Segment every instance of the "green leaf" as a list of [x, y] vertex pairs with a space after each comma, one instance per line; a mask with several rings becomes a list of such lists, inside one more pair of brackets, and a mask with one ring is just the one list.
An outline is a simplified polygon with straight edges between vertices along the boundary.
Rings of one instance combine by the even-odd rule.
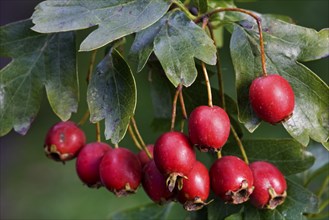
[[133, 43], [130, 50], [129, 55], [130, 59], [135, 63], [137, 63], [137, 72], [140, 72], [144, 67], [149, 57], [153, 51], [153, 43], [154, 39], [159, 32], [162, 27], [167, 19], [167, 15], [161, 18], [161, 19], [151, 26], [137, 33]]
[[175, 87], [180, 83], [187, 87], [191, 85], [196, 80], [197, 72], [194, 61], [194, 57], [201, 60], [206, 63], [212, 65], [216, 65], [216, 49], [213, 42], [202, 28], [198, 26], [192, 21], [187, 18], [183, 12], [175, 11], [168, 15], [168, 18], [165, 24], [161, 29], [154, 41], [154, 51], [160, 62], [168, 78]]
[[261, 210], [251, 206], [252, 205], [245, 205], [244, 216], [244, 220], [290, 220], [303, 219], [303, 213], [316, 213], [318, 209], [318, 200], [316, 196], [311, 192], [306, 189], [300, 185], [287, 178], [287, 195], [286, 199], [284, 203], [273, 210]]
[[241, 205], [237, 205], [227, 204], [222, 201], [222, 200], [216, 197], [215, 200], [208, 205], [207, 204], [208, 214], [208, 220], [221, 220], [226, 219], [226, 217], [230, 216], [235, 213], [239, 213], [243, 206]]
[[120, 54], [116, 50], [112, 49], [98, 65], [94, 73], [88, 86], [87, 95], [87, 100], [90, 112], [90, 121], [94, 123], [98, 122], [103, 119], [105, 119], [105, 135], [106, 139], [111, 139], [112, 143], [117, 144], [124, 136], [127, 130], [131, 116], [133, 116], [136, 106], [137, 96], [135, 80], [128, 65]]
[[135, 32], [137, 32], [153, 24], [165, 14], [170, 5], [169, 1], [163, 0], [104, 0], [100, 1], [88, 0], [83, 1], [77, 0], [67, 0], [53, 1], [49, 0], [40, 3], [36, 8], [32, 18], [35, 25], [32, 29], [39, 32], [44, 33], [60, 32], [64, 31], [85, 29], [94, 26], [98, 26], [82, 43], [80, 47], [80, 51], [90, 51], [101, 47], [115, 40]]
[[[309, 152], [304, 150], [301, 144], [292, 139], [268, 139], [264, 140], [243, 140], [243, 144], [247, 155], [250, 162], [259, 161], [267, 161], [277, 166], [284, 175], [290, 175], [302, 172], [302, 171], [306, 170], [312, 166], [315, 160], [314, 156]], [[241, 156], [240, 150], [235, 143], [227, 143], [222, 151], [223, 155], [232, 155]], [[298, 164], [298, 166], [295, 165]]]
[[225, 220], [243, 220], [243, 217], [241, 213], [236, 213], [234, 214], [233, 214], [225, 218]]
[[71, 113], [77, 111], [78, 103], [78, 85], [76, 67], [76, 60], [75, 35], [71, 32], [45, 35], [36, 33], [30, 30], [32, 24], [31, 20], [25, 20], [3, 26], [0, 29], [0, 53], [1, 57], [10, 57], [14, 60], [0, 71], [0, 136], [7, 134], [13, 127], [16, 132], [25, 135], [38, 112], [42, 97], [42, 90], [45, 85], [48, 98], [51, 106], [56, 114], [63, 120], [67, 120], [71, 117]]
[[173, 204], [174, 203], [169, 203], [168, 205], [162, 206], [159, 205], [154, 203], [150, 203], [152, 204], [149, 204], [134, 208], [117, 212], [110, 216], [110, 220], [143, 220], [147, 219], [152, 220], [165, 220], [169, 214], [172, 208]]
[[[265, 42], [265, 51], [267, 59], [267, 71], [270, 73], [276, 73], [281, 75], [288, 80], [293, 88], [295, 96], [295, 107], [293, 116], [283, 124], [289, 134], [305, 146], [309, 143], [309, 137], [318, 142], [324, 142], [328, 139], [329, 133], [329, 89], [327, 85], [309, 69], [297, 61], [304, 61], [317, 59], [329, 55], [328, 30], [323, 30], [319, 32], [291, 24], [266, 16], [262, 16], [264, 34]], [[254, 131], [259, 125], [260, 120], [253, 112], [249, 102], [249, 87], [253, 79], [261, 75], [261, 71], [258, 32], [253, 21], [245, 20], [238, 25], [235, 25], [230, 44], [231, 54], [236, 74], [236, 84], [238, 97], [239, 113], [239, 118], [250, 132]]]
[[171, 117], [172, 101], [172, 96], [174, 92], [174, 88], [173, 87], [166, 78], [165, 74], [159, 64], [153, 63], [151, 67], [150, 78], [150, 82], [151, 96], [154, 112], [154, 118], [170, 119]]

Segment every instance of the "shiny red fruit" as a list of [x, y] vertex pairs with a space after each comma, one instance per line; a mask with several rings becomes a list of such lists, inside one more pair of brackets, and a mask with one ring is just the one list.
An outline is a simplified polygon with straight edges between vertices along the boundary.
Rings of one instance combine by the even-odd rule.
[[258, 208], [275, 209], [279, 205], [283, 203], [287, 195], [286, 191], [287, 187], [286, 181], [283, 175], [278, 168], [270, 163], [263, 161], [258, 161], [252, 163], [249, 165], [252, 171], [254, 178], [254, 186], [255, 188], [253, 193], [250, 197], [251, 203]]
[[158, 169], [162, 174], [166, 176], [167, 180], [167, 185], [170, 191], [173, 191], [177, 181], [178, 188], [181, 189], [182, 185], [182, 178], [187, 176], [190, 171], [193, 167], [196, 160], [196, 156], [193, 148], [190, 143], [188, 138], [184, 134], [180, 132], [167, 132], [160, 136], [157, 140], [154, 146], [154, 160]]
[[192, 169], [188, 175], [187, 179], [183, 179], [183, 187], [178, 193], [178, 201], [183, 204], [185, 209], [188, 211], [195, 211], [200, 209], [207, 204], [206, 201], [209, 195], [210, 189], [210, 180], [208, 171], [206, 167], [200, 162], [196, 161]]
[[95, 143], [90, 143], [84, 146], [80, 151], [77, 157], [76, 164], [76, 171], [79, 177], [83, 183], [90, 187], [94, 187], [98, 188], [102, 185], [101, 182], [99, 172], [99, 166], [102, 159], [104, 155], [107, 151], [111, 149], [109, 145], [105, 143], [97, 142], [93, 142]]
[[252, 83], [250, 87], [249, 93], [249, 97], [251, 105], [254, 111], [258, 117], [267, 122], [274, 124], [288, 119], [292, 115], [294, 108], [294, 94], [293, 90], [291, 86], [287, 80], [281, 76], [276, 74], [271, 74], [273, 75], [269, 75], [256, 78]]
[[81, 148], [85, 145], [86, 139], [84, 132], [73, 122], [69, 121], [61, 122], [57, 123], [51, 127], [46, 136], [44, 147], [45, 152], [48, 157], [56, 161], [60, 161], [64, 162], [75, 158]]
[[125, 148], [116, 148], [110, 150], [106, 152], [101, 161], [100, 166], [100, 176], [102, 184], [109, 190], [114, 193], [118, 197], [127, 195], [135, 192], [141, 182], [142, 170], [140, 162], [137, 156], [129, 150]]
[[239, 204], [244, 202], [248, 200], [250, 195], [253, 191], [253, 187], [254, 179], [251, 170], [245, 162], [239, 158], [234, 156], [225, 156], [221, 158], [216, 160], [210, 169], [210, 173], [211, 187], [215, 194], [222, 198], [226, 202], [234, 204]]
[[[148, 156], [144, 150], [143, 150], [141, 151], [137, 154], [137, 155], [141, 163], [141, 164], [143, 168], [145, 164], [146, 165], [150, 160], [151, 162], [151, 160]], [[153, 156], [153, 152], [154, 146], [153, 144], [149, 144], [148, 146], [147, 144], [147, 149], [148, 149], [151, 155], [152, 156]]]
[[160, 172], [156, 166], [154, 160], [150, 160], [143, 168], [142, 184], [144, 190], [151, 199], [155, 202], [161, 204], [163, 204], [173, 199], [174, 195], [172, 192], [170, 192], [166, 185], [166, 179]]
[[217, 106], [210, 107], [208, 106], [200, 106], [195, 108], [190, 115], [188, 124], [189, 136], [192, 144], [197, 146], [201, 151], [209, 151], [207, 150], [218, 151], [225, 144], [229, 136], [230, 130], [230, 121], [228, 116], [226, 112], [221, 108]]

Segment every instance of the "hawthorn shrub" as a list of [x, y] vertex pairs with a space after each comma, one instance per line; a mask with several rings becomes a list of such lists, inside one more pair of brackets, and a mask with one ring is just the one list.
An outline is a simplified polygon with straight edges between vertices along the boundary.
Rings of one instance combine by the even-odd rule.
[[[311, 141], [319, 143], [329, 151], [329, 99], [328, 84], [302, 63], [327, 57], [329, 53], [329, 29], [316, 30], [299, 26], [290, 18], [282, 15], [264, 14], [236, 7], [234, 1], [196, 0], [187, 1], [173, 0], [125, 0], [91, 1], [46, 0], [37, 5], [31, 18], [2, 26], [0, 30], [0, 55], [13, 60], [0, 71], [0, 136], [5, 136], [12, 130], [24, 136], [28, 132], [39, 110], [44, 88], [52, 111], [59, 117], [59, 123], [51, 125], [44, 144], [45, 154], [51, 159], [65, 163], [72, 163], [75, 157], [77, 174], [86, 187], [107, 189], [114, 194], [112, 199], [133, 194], [143, 187], [150, 199], [149, 204], [117, 212], [110, 219], [167, 219], [173, 207], [180, 203], [186, 211], [180, 210], [177, 219], [307, 219], [328, 217], [327, 176], [319, 189], [310, 191], [308, 186], [319, 177], [327, 172], [328, 162], [316, 170], [310, 170], [316, 159], [307, 148]], [[148, 132], [161, 132], [160, 136], [151, 143], [145, 143], [142, 137], [148, 135], [139, 131], [135, 116], [138, 84], [135, 80], [135, 74], [147, 74], [150, 86], [152, 106], [142, 106], [155, 109]], [[224, 30], [230, 34], [229, 48], [235, 75], [235, 85], [224, 83], [220, 51], [223, 46]], [[279, 139], [268, 138], [256, 139], [245, 133], [253, 133], [262, 122], [280, 126], [289, 134], [291, 138]], [[72, 121], [72, 114], [78, 111], [80, 93], [84, 94], [88, 106], [80, 120]], [[78, 53], [90, 52], [89, 70], [77, 69]], [[95, 124], [96, 138], [88, 142], [83, 132], [85, 123]], [[129, 135], [140, 153], [135, 154], [120, 144], [124, 137]], [[76, 35], [82, 29], [88, 29], [88, 35], [78, 45]], [[224, 87], [235, 86], [236, 96], [226, 94]], [[86, 78], [86, 91], [79, 88], [80, 78]], [[102, 60], [97, 59], [97, 54], [103, 53]]]

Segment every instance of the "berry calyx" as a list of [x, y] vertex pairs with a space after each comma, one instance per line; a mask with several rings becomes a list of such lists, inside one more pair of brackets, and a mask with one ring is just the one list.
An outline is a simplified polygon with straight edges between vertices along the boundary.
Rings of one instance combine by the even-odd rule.
[[[142, 167], [143, 167], [150, 161], [152, 160], [148, 157], [148, 156], [144, 150], [143, 150], [141, 151], [137, 154], [137, 155], [141, 163]], [[149, 151], [151, 155], [152, 156], [153, 156], [153, 152], [154, 146], [153, 144], [150, 144], [146, 146]]]
[[154, 146], [154, 160], [158, 169], [162, 174], [166, 176], [166, 180], [168, 188], [172, 193], [177, 181], [178, 189], [181, 189], [183, 183], [182, 178], [186, 178], [186, 177], [193, 167], [196, 157], [194, 150], [190, 143], [188, 138], [184, 134], [180, 132], [168, 132], [161, 135], [157, 140]]
[[57, 123], [50, 128], [46, 136], [44, 147], [45, 152], [46, 156], [56, 161], [60, 161], [64, 162], [75, 158], [81, 148], [85, 145], [86, 139], [84, 132], [73, 122], [69, 121], [61, 122]]
[[226, 142], [229, 136], [230, 130], [230, 121], [228, 116], [226, 112], [221, 108], [217, 106], [210, 107], [208, 106], [200, 106], [195, 108], [190, 115], [188, 124], [189, 136], [192, 144], [197, 146], [201, 151], [219, 151]]
[[254, 111], [258, 117], [265, 121], [273, 124], [281, 122], [289, 119], [293, 113], [294, 107], [294, 94], [293, 90], [291, 86], [287, 80], [281, 76], [276, 74], [271, 74], [273, 75], [269, 75], [256, 78], [252, 83], [250, 87], [249, 93], [249, 97], [251, 105]]
[[116, 148], [110, 150], [106, 152], [101, 161], [99, 170], [102, 184], [110, 191], [114, 193], [118, 197], [127, 195], [135, 192], [139, 185], [141, 181], [141, 177], [142, 173], [141, 166], [140, 162], [135, 154], [129, 150], [125, 148]]
[[93, 143], [89, 143], [84, 146], [80, 151], [77, 157], [76, 164], [76, 171], [81, 181], [87, 185], [89, 187], [96, 188], [100, 188], [98, 187], [102, 186], [99, 173], [99, 166], [102, 159], [104, 155], [107, 151], [111, 149], [109, 145], [105, 143], [99, 142], [95, 142]]
[[150, 160], [143, 168], [142, 185], [144, 189], [144, 190], [147, 194], [155, 203], [162, 204], [172, 200], [174, 198], [174, 194], [168, 190], [166, 183], [166, 179], [160, 172], [156, 166], [154, 160]]
[[278, 168], [272, 164], [264, 161], [258, 161], [252, 163], [249, 165], [254, 177], [254, 184], [255, 188], [253, 193], [250, 197], [250, 202], [258, 208], [267, 209], [275, 209], [279, 205], [283, 203], [287, 195], [286, 191], [287, 187], [285, 178]]
[[178, 201], [183, 204], [184, 208], [188, 211], [195, 211], [201, 209], [204, 205], [208, 204], [206, 201], [209, 195], [210, 187], [210, 180], [208, 171], [206, 167], [200, 162], [196, 161], [192, 169], [188, 175], [187, 179], [183, 179], [183, 187], [178, 193]]
[[215, 194], [222, 198], [225, 202], [235, 204], [239, 204], [244, 202], [248, 200], [251, 193], [253, 192], [254, 188], [253, 186], [254, 180], [251, 170], [245, 162], [239, 158], [234, 156], [224, 156], [224, 157], [217, 159], [211, 167], [210, 171], [210, 175], [211, 187]]

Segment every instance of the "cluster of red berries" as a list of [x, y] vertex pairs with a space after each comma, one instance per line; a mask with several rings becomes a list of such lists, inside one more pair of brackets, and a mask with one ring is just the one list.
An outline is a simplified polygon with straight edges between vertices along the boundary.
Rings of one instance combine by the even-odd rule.
[[[48, 133], [45, 142], [45, 149], [47, 156], [59, 161], [66, 161], [77, 157], [76, 164], [76, 171], [81, 180], [89, 187], [97, 187], [104, 186], [116, 195], [121, 196], [135, 192], [141, 182], [145, 191], [154, 202], [161, 204], [170, 201], [177, 201], [183, 204], [184, 208], [190, 211], [199, 209], [206, 205], [210, 189], [227, 203], [240, 204], [250, 199], [251, 203], [258, 208], [266, 208], [273, 209], [285, 200], [287, 186], [283, 174], [273, 165], [264, 161], [256, 161], [249, 165], [236, 156], [225, 156], [218, 159], [213, 163], [209, 171], [201, 162], [197, 161], [194, 146], [203, 152], [209, 151], [214, 152], [220, 151], [228, 139], [230, 131], [230, 121], [226, 112], [218, 106], [199, 106], [190, 113], [188, 128], [188, 136], [180, 132], [173, 131], [162, 134], [153, 145], [146, 146], [153, 158], [149, 158], [143, 150], [137, 155], [125, 148], [112, 148], [105, 143], [97, 142], [86, 144], [85, 134], [72, 122], [61, 122], [53, 126]], [[251, 86], [250, 91], [251, 104], [260, 118], [271, 123], [279, 122], [292, 115], [293, 105], [293, 93], [289, 83], [279, 75], [272, 75], [256, 79]], [[285, 102], [279, 107], [274, 107], [287, 97], [291, 99], [292, 94], [292, 100]], [[264, 88], [274, 89], [265, 94]]]

